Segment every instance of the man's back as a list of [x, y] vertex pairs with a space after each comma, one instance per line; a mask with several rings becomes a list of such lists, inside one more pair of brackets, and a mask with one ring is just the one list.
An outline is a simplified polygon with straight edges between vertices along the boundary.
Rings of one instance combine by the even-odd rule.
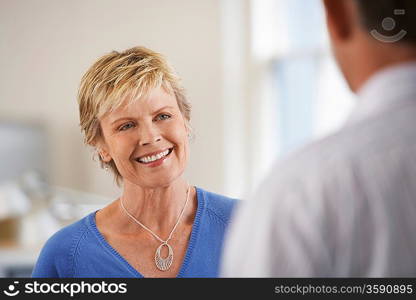
[[306, 147], [274, 166], [266, 181], [261, 185], [248, 204], [239, 211], [237, 220], [228, 235], [229, 239], [224, 257], [224, 276], [258, 276], [262, 277], [297, 276], [315, 276], [319, 277], [336, 276], [416, 276], [416, 262], [413, 257], [416, 252], [416, 236], [414, 232], [416, 225], [416, 85], [416, 62], [384, 70], [372, 78], [361, 91], [358, 104], [347, 125], [334, 135]]

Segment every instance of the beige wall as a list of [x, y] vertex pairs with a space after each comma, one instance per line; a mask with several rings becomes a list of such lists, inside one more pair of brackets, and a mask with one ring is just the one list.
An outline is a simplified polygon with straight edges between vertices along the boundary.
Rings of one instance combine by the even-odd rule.
[[193, 107], [192, 123], [197, 137], [192, 144], [191, 158], [187, 172], [187, 177], [191, 183], [219, 193], [224, 192], [224, 147], [221, 78], [222, 65], [220, 21], [220, 0], [124, 0], [120, 1], [110, 0], [0, 0], [0, 120], [36, 121], [44, 124], [50, 136], [51, 183], [114, 198], [119, 192], [112, 183], [112, 179], [91, 160], [92, 153], [82, 144], [82, 137], [79, 131], [76, 93], [81, 76], [94, 60], [103, 54], [112, 50], [120, 50], [137, 45], [142, 45], [163, 53], [172, 63], [183, 80]]

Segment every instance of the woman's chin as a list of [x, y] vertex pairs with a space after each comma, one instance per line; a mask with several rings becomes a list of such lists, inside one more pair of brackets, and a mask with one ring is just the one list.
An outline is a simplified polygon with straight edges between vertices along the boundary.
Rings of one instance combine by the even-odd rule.
[[177, 180], [179, 176], [173, 174], [169, 174], [165, 173], [166, 174], [152, 174], [145, 177], [147, 178], [134, 178], [125, 180], [125, 182], [129, 182], [133, 184], [142, 188], [160, 188], [167, 187], [171, 185]]

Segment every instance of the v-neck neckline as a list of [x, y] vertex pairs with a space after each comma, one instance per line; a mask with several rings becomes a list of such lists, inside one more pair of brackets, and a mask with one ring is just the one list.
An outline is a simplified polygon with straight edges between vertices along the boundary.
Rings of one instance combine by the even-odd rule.
[[[194, 221], [192, 227], [191, 235], [183, 261], [178, 273], [175, 278], [179, 278], [183, 276], [189, 264], [196, 241], [198, 235], [201, 216], [204, 206], [204, 198], [201, 189], [195, 187], [196, 192], [197, 204], [197, 209]], [[144, 276], [137, 270], [115, 249], [110, 245], [101, 233], [97, 227], [96, 222], [95, 216], [98, 210], [89, 215], [89, 222], [92, 230], [99, 240], [103, 246], [108, 250], [130, 271], [135, 277], [144, 278]]]

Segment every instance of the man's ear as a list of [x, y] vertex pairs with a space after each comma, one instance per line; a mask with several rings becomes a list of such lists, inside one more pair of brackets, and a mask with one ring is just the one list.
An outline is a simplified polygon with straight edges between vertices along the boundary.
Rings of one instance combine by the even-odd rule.
[[333, 40], [341, 41], [349, 39], [352, 35], [357, 16], [354, 15], [354, 8], [356, 12], [355, 3], [352, 3], [356, 0], [323, 0], [323, 4], [325, 8], [327, 23], [328, 30], [330, 35]]

